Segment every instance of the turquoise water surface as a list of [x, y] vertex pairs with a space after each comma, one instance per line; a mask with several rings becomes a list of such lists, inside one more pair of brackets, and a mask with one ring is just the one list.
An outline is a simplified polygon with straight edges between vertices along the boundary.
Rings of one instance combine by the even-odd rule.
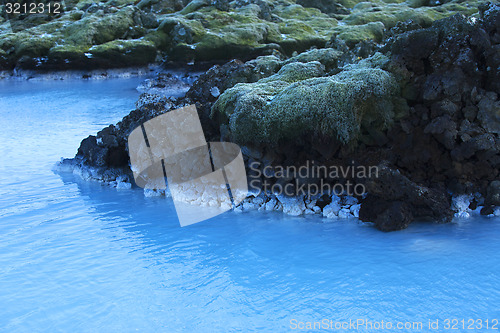
[[[391, 323], [423, 323], [420, 330], [376, 330], [411, 332], [496, 332], [493, 320], [500, 320], [500, 219], [474, 217], [443, 225], [418, 223], [401, 232], [381, 233], [369, 225], [350, 220], [332, 222], [319, 218], [291, 218], [278, 213], [226, 213], [209, 221], [183, 228], [179, 227], [172, 202], [167, 198], [145, 198], [141, 190], [119, 190], [93, 182], [86, 182], [73, 175], [53, 172], [53, 166], [62, 157], [73, 157], [81, 139], [120, 119], [130, 111], [139, 96], [135, 88], [141, 79], [118, 79], [99, 81], [0, 81], [0, 332], [208, 332], [257, 331], [270, 332], [293, 331], [308, 322], [341, 323], [351, 320]], [[470, 320], [482, 320], [482, 329], [466, 330], [459, 321], [457, 330], [446, 330], [446, 320]], [[340, 330], [333, 331], [372, 332], [369, 326]], [[439, 330], [428, 329], [428, 320], [438, 321]]]

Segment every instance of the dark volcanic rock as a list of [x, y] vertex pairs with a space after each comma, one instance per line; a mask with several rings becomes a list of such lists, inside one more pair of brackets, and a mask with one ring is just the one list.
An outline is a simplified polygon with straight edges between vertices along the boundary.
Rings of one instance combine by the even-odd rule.
[[389, 135], [391, 148], [395, 155], [396, 165], [399, 170], [411, 179], [427, 186], [440, 184], [454, 190], [460, 189], [480, 192], [486, 195], [486, 186], [499, 175], [500, 166], [499, 162], [500, 104], [498, 100], [499, 89], [496, 69], [500, 67], [500, 59], [497, 55], [498, 43], [493, 37], [497, 33], [495, 19], [499, 9], [499, 5], [488, 5], [481, 9], [481, 19], [474, 23], [465, 17], [458, 15], [435, 22], [431, 27], [424, 29], [414, 29], [395, 36], [388, 41], [384, 49], [391, 52], [393, 61], [401, 67], [395, 67], [409, 78], [403, 88], [403, 93], [411, 105], [409, 117], [392, 128]]
[[480, 212], [481, 215], [488, 216], [494, 213], [493, 207], [489, 206], [486, 206], [482, 208]]
[[388, 208], [380, 214], [379, 214], [375, 220], [375, 224], [378, 229], [382, 231], [394, 231], [401, 230], [407, 228], [409, 224], [413, 221], [413, 217], [411, 209], [411, 205], [405, 202], [396, 201], [390, 203]]
[[[429, 219], [436, 221], [446, 222], [450, 221], [453, 215], [450, 206], [451, 202], [449, 197], [444, 190], [427, 188], [427, 187], [417, 185], [399, 172], [384, 166], [380, 166], [378, 176], [367, 180], [366, 184], [366, 188], [369, 194], [362, 204], [360, 211], [360, 220], [368, 222], [374, 222], [379, 229], [386, 231], [390, 231], [404, 229], [412, 222], [414, 218], [421, 219]], [[392, 217], [394, 221], [389, 221]]]
[[496, 180], [498, 181], [493, 181], [489, 186], [487, 191], [487, 195], [485, 203], [488, 205], [491, 205], [500, 206], [500, 181]]

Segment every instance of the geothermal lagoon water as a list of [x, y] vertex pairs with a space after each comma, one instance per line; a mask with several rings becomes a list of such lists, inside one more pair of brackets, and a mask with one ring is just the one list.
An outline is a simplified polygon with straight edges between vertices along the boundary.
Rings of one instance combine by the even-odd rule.
[[[355, 220], [331, 221], [319, 218], [291, 218], [278, 213], [226, 213], [211, 220], [180, 229], [170, 198], [146, 198], [141, 190], [119, 190], [93, 182], [85, 182], [76, 175], [52, 172], [53, 166], [62, 157], [73, 157], [83, 138], [119, 120], [133, 108], [139, 93], [135, 89], [141, 78], [97, 81], [0, 81], [0, 330], [8, 332], [46, 331], [53, 332], [165, 331], [170, 332], [288, 331], [314, 321], [345, 322], [358, 319], [376, 323], [423, 323], [422, 332], [429, 332], [428, 321], [439, 321], [439, 332], [446, 331], [446, 320], [464, 319], [467, 327], [471, 319], [482, 320], [483, 326], [478, 332], [490, 332], [500, 317], [500, 219], [475, 217], [443, 225], [416, 223], [401, 232], [383, 233]], [[359, 332], [373, 331], [361, 325]], [[459, 321], [459, 332], [467, 331]]]

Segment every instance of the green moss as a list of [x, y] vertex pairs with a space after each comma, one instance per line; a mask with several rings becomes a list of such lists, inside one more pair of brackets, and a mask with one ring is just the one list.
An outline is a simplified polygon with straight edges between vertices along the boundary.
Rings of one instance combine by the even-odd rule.
[[[185, 61], [198, 60], [222, 60], [234, 58], [247, 59], [264, 54], [269, 54], [275, 48], [289, 56], [296, 52], [303, 52], [313, 47], [322, 49], [333, 36], [345, 40], [350, 47], [363, 40], [381, 41], [384, 30], [395, 26], [397, 22], [411, 20], [425, 27], [431, 25], [434, 20], [458, 13], [469, 15], [476, 13], [480, 0], [453, 0], [439, 6], [429, 6], [428, 0], [335, 0], [345, 7], [352, 9], [350, 15], [339, 15], [342, 23], [315, 8], [304, 8], [293, 0], [264, 0], [247, 4], [243, 1], [229, 1], [231, 7], [226, 11], [221, 11], [212, 0], [115, 0], [102, 1], [82, 0], [67, 0], [66, 4], [69, 11], [47, 23], [42, 21], [34, 27], [17, 32], [14, 36], [8, 36], [8, 22], [0, 21], [0, 48], [15, 62], [21, 57], [75, 57], [87, 61], [83, 55], [90, 47], [118, 40], [135, 40], [142, 37], [170, 59]], [[320, 61], [328, 69], [336, 67], [336, 57], [325, 53], [325, 58], [303, 58], [297, 62]], [[87, 11], [89, 5], [98, 5], [99, 9]], [[32, 40], [31, 36], [41, 36], [39, 41]], [[157, 18], [162, 22], [158, 28], [155, 22]], [[153, 59], [149, 52], [146, 59]]]
[[338, 2], [345, 7], [351, 9], [355, 7], [358, 3], [366, 1], [367, 0], [339, 0]]
[[120, 38], [126, 33], [128, 29], [134, 25], [133, 16], [135, 9], [130, 6], [121, 9], [115, 13], [88, 16], [67, 26], [64, 30], [65, 41], [77, 45], [92, 45], [105, 43]]
[[286, 64], [294, 62], [300, 62], [304, 63], [314, 61], [318, 61], [324, 65], [327, 71], [337, 67], [338, 60], [342, 53], [343, 52], [330, 48], [325, 48], [323, 49], [315, 49], [308, 51], [302, 53], [287, 60], [285, 63]]
[[261, 23], [257, 23], [255, 24], [239, 24], [234, 26], [228, 27], [224, 27], [220, 32], [227, 44], [235, 44], [253, 46], [262, 45], [265, 41], [267, 35], [268, 29], [268, 25]]
[[37, 34], [51, 34], [55, 36], [62, 37], [61, 31], [68, 23], [68, 21], [64, 20], [55, 20], [38, 26], [30, 29], [27, 31]]
[[449, 2], [441, 6], [443, 9], [447, 11], [446, 16], [450, 16], [455, 14], [456, 13], [460, 13], [466, 16], [471, 16], [479, 11], [477, 9], [481, 3], [484, 3], [484, 1], [469, 1], [465, 2], [464, 0], [463, 2], [456, 0], [458, 1], [455, 1]]
[[204, 28], [211, 30], [214, 29], [221, 29], [221, 28], [234, 23], [253, 23], [260, 22], [255, 15], [242, 15], [238, 13], [232, 13], [215, 10], [212, 6], [207, 8], [204, 8], [196, 12], [190, 13], [184, 17], [188, 20], [202, 22]]
[[[278, 72], [282, 68], [283, 63], [280, 59], [273, 55], [268, 56], [261, 56], [251, 61], [247, 62], [247, 66], [248, 65], [252, 67], [255, 74], [248, 79], [253, 82], [257, 81], [261, 78], [268, 77]], [[252, 78], [254, 77], [259, 77], [256, 79]]]
[[67, 26], [63, 31], [64, 37], [67, 43], [75, 45], [79, 44], [84, 45], [90, 46], [94, 44], [94, 37], [97, 32], [96, 24], [99, 19], [100, 18], [92, 16], [88, 16], [78, 21], [73, 23]]
[[478, 2], [474, 1], [470, 3], [464, 4], [457, 1], [453, 1], [440, 6], [431, 7], [427, 6], [423, 6], [425, 2], [418, 0], [409, 0], [405, 3], [388, 3], [378, 0], [374, 0], [370, 2], [360, 2], [354, 7], [351, 15], [346, 17], [341, 21], [349, 25], [355, 25], [357, 26], [372, 22], [382, 22], [388, 29], [394, 27], [398, 22], [411, 20], [419, 24], [424, 27], [430, 26], [433, 21], [459, 13], [469, 15], [477, 11]]
[[113, 67], [130, 66], [141, 66], [153, 62], [156, 56], [156, 49], [153, 42], [142, 39], [136, 39], [134, 40], [116, 40], [90, 48], [89, 51], [96, 62], [101, 63], [101, 62]]
[[57, 63], [80, 63], [86, 60], [87, 57], [84, 54], [88, 52], [89, 46], [61, 45], [57, 45], [50, 49], [49, 54], [49, 58], [53, 61]]
[[371, 22], [363, 25], [351, 26], [340, 26], [336, 28], [335, 37], [344, 40], [349, 47], [352, 47], [358, 43], [362, 41], [370, 40], [379, 43], [383, 40], [385, 27], [382, 22]]
[[27, 34], [25, 32], [24, 34], [18, 33], [17, 34], [13, 33], [9, 33], [1, 36], [0, 37], [0, 49], [12, 51], [14, 51], [15, 45], [19, 43], [22, 38], [26, 38]]
[[144, 36], [144, 39], [152, 42], [158, 50], [162, 50], [166, 51], [169, 46], [170, 46], [169, 41], [168, 35], [162, 31], [158, 30], [156, 30], [149, 33]]
[[19, 33], [17, 34], [11, 34], [7, 35], [8, 37], [4, 41], [0, 43], [3, 49], [5, 49], [10, 46], [10, 47], [14, 47], [15, 56], [19, 58], [23, 56], [26, 56], [34, 58], [39, 57], [46, 55], [50, 48], [55, 45], [57, 38], [53, 36], [49, 35], [34, 35], [27, 33]]
[[379, 69], [367, 69], [362, 69], [347, 71], [331, 77], [310, 79], [292, 84], [277, 95], [267, 107], [265, 115], [267, 136], [270, 142], [276, 142], [280, 140], [293, 140], [303, 135], [312, 135], [324, 137], [334, 137], [345, 143], [349, 143], [357, 138], [360, 133], [361, 123], [378, 128], [387, 128], [391, 123], [394, 113], [394, 109], [391, 101], [397, 89], [396, 81], [389, 73]]
[[171, 54], [175, 60], [188, 60], [192, 59], [201, 60], [225, 59], [233, 57], [247, 57], [257, 49], [265, 47], [270, 38], [280, 35], [276, 26], [254, 17], [243, 16], [239, 13], [228, 13], [215, 10], [211, 7], [206, 7], [195, 13], [187, 15], [191, 20], [184, 19], [180, 20], [176, 17], [168, 17], [160, 26], [160, 30], [168, 32], [172, 49]]
[[[280, 44], [287, 53], [291, 53], [296, 50], [302, 51], [312, 46], [324, 46], [331, 36], [337, 24], [336, 20], [313, 8], [306, 8], [284, 1], [272, 6], [276, 19], [272, 22], [259, 18], [262, 10], [257, 4], [249, 4], [229, 12], [219, 11], [203, 2], [196, 2], [197, 11], [193, 11], [187, 7], [181, 12], [185, 14], [182, 19], [179, 15], [170, 16], [161, 24], [160, 29], [169, 33], [172, 47], [170, 53], [176, 58], [187, 58], [191, 57], [200, 60], [208, 60], [216, 58], [229, 58], [233, 56], [248, 56], [256, 50], [263, 49], [270, 43]], [[180, 24], [184, 29], [175, 29]], [[196, 27], [188, 25], [193, 23]]]
[[304, 21], [308, 21], [312, 18], [329, 18], [327, 14], [322, 13], [319, 9], [315, 8], [305, 8], [299, 5], [288, 5], [284, 6], [278, 6], [276, 12], [280, 18], [285, 19], [292, 19]]
[[418, 8], [423, 6], [427, 6], [429, 2], [429, 0], [407, 0], [405, 1], [406, 5], [407, 5], [412, 8]]
[[[349, 25], [360, 25], [372, 22], [382, 22], [388, 29], [393, 27], [400, 21], [412, 20], [417, 23], [423, 26], [429, 26], [433, 20], [444, 17], [442, 14], [431, 8], [426, 7], [415, 9], [409, 7], [404, 4], [387, 4], [383, 5], [379, 3], [377, 4], [370, 4], [371, 9], [360, 7], [355, 7], [352, 14], [347, 17], [342, 21]], [[365, 3], [360, 3], [361, 5]]]
[[181, 14], [188, 14], [198, 10], [201, 8], [210, 4], [210, 1], [206, 0], [192, 0], [188, 5], [184, 7], [180, 13]]
[[200, 22], [195, 20], [189, 20], [182, 18], [174, 16], [170, 16], [161, 22], [159, 26], [158, 30], [166, 33], [169, 37], [172, 44], [183, 43], [192, 44], [200, 41], [201, 39], [207, 32], [206, 30]]
[[[358, 139], [362, 128], [386, 129], [391, 125], [394, 118], [405, 107], [398, 96], [399, 86], [395, 77], [385, 70], [375, 67], [388, 61], [378, 55], [376, 59], [365, 61], [360, 66], [353, 65], [337, 75], [320, 78], [322, 65], [318, 62], [302, 63], [298, 62], [285, 65], [277, 74], [251, 84], [239, 84], [223, 93], [214, 105], [212, 111], [212, 116], [223, 124], [228, 125], [234, 140], [239, 143], [269, 143], [274, 144], [284, 140], [289, 141], [298, 141], [303, 135], [335, 138], [346, 144], [354, 142]], [[307, 75], [306, 72], [312, 73], [316, 67], [316, 73]]]
[[314, 77], [318, 77], [324, 75], [325, 71], [324, 67], [321, 63], [317, 61], [305, 63], [299, 62], [294, 62], [287, 64], [280, 69], [277, 73], [267, 78], [262, 79], [258, 82], [264, 83], [274, 81], [282, 81], [286, 82], [291, 83], [308, 79]]
[[309, 47], [314, 45], [319, 46], [323, 46], [331, 37], [338, 22], [336, 19], [332, 18], [315, 8], [304, 8], [299, 5], [294, 5], [285, 7], [279, 6], [273, 12], [283, 20], [278, 25], [281, 36], [281, 40], [275, 41], [285, 47], [285, 51], [289, 52], [293, 50], [304, 51]]
[[[347, 70], [354, 70], [358, 68], [380, 68], [386, 70], [388, 70], [388, 67], [392, 64], [388, 57], [383, 54], [379, 52], [377, 52], [372, 56], [368, 58], [360, 60], [360, 61], [354, 64], [350, 64], [343, 67]], [[394, 72], [391, 67], [390, 71], [391, 73], [395, 73]]]
[[113, 14], [107, 14], [101, 19], [97, 22], [96, 27], [96, 33], [94, 36], [94, 43], [99, 44], [114, 40], [123, 36], [127, 31], [130, 27], [134, 26], [134, 22], [133, 17], [135, 10], [133, 7], [126, 7]]
[[75, 21], [77, 21], [81, 19], [84, 14], [84, 11], [78, 10], [74, 11], [72, 11], [69, 15], [69, 19]]

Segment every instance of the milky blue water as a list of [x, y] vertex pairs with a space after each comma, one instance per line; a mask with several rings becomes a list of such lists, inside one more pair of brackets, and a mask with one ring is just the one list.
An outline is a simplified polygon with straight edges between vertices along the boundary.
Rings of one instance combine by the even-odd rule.
[[[72, 175], [54, 173], [51, 169], [60, 158], [74, 155], [81, 139], [120, 119], [132, 109], [138, 94], [134, 89], [140, 79], [121, 79], [104, 81], [21, 82], [0, 81], [0, 332], [249, 332], [253, 331], [274, 332], [289, 331], [299, 327], [299, 322], [365, 320], [373, 322], [423, 322], [423, 330], [401, 330], [428, 332], [428, 320], [439, 320], [439, 332], [472, 332], [465, 329], [445, 330], [446, 319], [483, 320], [483, 327], [476, 332], [493, 332], [494, 320], [500, 318], [500, 223], [499, 219], [475, 218], [444, 225], [416, 224], [401, 232], [381, 233], [369, 225], [351, 221], [329, 223], [317, 218], [290, 218], [277, 213], [227, 213], [209, 221], [180, 229], [171, 201], [164, 198], [145, 198], [141, 190], [119, 190], [83, 181]], [[373, 332], [362, 325], [356, 332]], [[484, 327], [488, 318], [490, 329]]]

